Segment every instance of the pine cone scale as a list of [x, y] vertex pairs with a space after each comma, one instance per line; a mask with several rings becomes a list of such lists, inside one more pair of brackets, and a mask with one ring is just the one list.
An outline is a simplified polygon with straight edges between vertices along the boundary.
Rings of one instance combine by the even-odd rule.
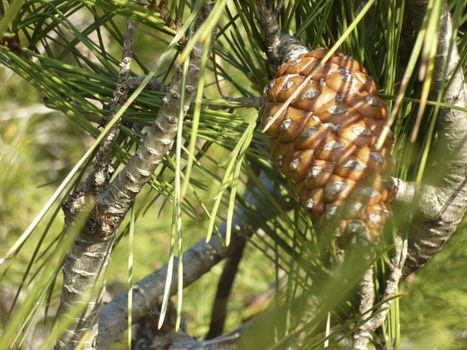
[[377, 87], [362, 65], [352, 58], [341, 53], [334, 54], [324, 65], [320, 61], [326, 54], [327, 50], [313, 50], [283, 64], [276, 75], [265, 90], [266, 105], [263, 116], [263, 125], [267, 125], [293, 94], [297, 95], [271, 125], [268, 132], [272, 139], [272, 158], [287, 178], [294, 197], [309, 211], [314, 223], [319, 227], [326, 224], [338, 215], [341, 219], [336, 232], [337, 236], [351, 236], [358, 234], [373, 238], [379, 235], [388, 216], [388, 208], [386, 204], [391, 199], [391, 187], [389, 176], [391, 163], [389, 155], [393, 140], [388, 137], [381, 150], [376, 150], [375, 145], [382, 131], [388, 115], [385, 103], [376, 95]]

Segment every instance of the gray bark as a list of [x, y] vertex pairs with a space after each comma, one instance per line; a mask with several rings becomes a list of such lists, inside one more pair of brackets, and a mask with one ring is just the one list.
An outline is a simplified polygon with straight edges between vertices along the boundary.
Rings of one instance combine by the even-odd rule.
[[274, 1], [270, 0], [256, 0], [259, 16], [259, 21], [264, 32], [266, 44], [267, 46], [266, 51], [269, 61], [273, 65], [273, 69], [284, 62], [294, 58], [300, 54], [309, 51], [298, 39], [286, 34], [282, 34], [279, 24], [277, 21], [277, 15], [276, 10], [274, 7]]
[[400, 237], [396, 237], [395, 244], [394, 254], [391, 259], [389, 266], [389, 274], [383, 294], [381, 303], [373, 315], [367, 312], [373, 307], [375, 296], [372, 268], [366, 272], [361, 283], [361, 295], [360, 314], [364, 315], [363, 322], [358, 328], [354, 335], [353, 340], [352, 349], [357, 350], [363, 350], [367, 349], [368, 342], [372, 333], [381, 327], [386, 318], [389, 311], [390, 305], [398, 290], [399, 283], [402, 277], [402, 270], [407, 258], [407, 242], [402, 240]]
[[[113, 240], [107, 239], [101, 240], [97, 237], [87, 237], [90, 232], [85, 230], [81, 232], [70, 249], [65, 261], [63, 271], [64, 278], [60, 306], [58, 312], [58, 316], [64, 316], [71, 307], [83, 301], [79, 300], [91, 289], [98, 279], [100, 272], [106, 268], [108, 261], [108, 252]], [[119, 123], [116, 123], [110, 130], [102, 142], [97, 153], [93, 171], [88, 177], [84, 185], [68, 198], [63, 204], [66, 225], [72, 225], [77, 214], [96, 196], [100, 194], [108, 183], [111, 175], [112, 145], [119, 134]], [[95, 302], [90, 302], [76, 321], [68, 328], [64, 332], [56, 344], [55, 349], [75, 348], [84, 334], [88, 334], [83, 346], [84, 349], [93, 349], [97, 328], [96, 315], [100, 306], [101, 290]], [[128, 19], [128, 26], [123, 45], [119, 75], [110, 110], [112, 117], [123, 104], [127, 98], [128, 92], [128, 82], [132, 52], [132, 47], [136, 30], [136, 23]]]
[[[440, 250], [456, 229], [463, 217], [467, 208], [467, 112], [446, 108], [440, 108], [436, 127], [437, 133], [437, 138], [433, 144], [430, 163], [426, 173], [433, 174], [428, 178], [416, 197], [416, 212], [409, 236], [409, 249], [406, 265], [403, 273], [405, 277], [425, 264]], [[458, 51], [455, 41], [449, 56], [449, 48], [453, 35], [451, 18], [447, 7], [444, 3], [441, 18], [438, 45], [435, 61], [435, 67], [430, 95], [432, 99], [436, 99], [443, 83], [451, 81], [444, 94], [442, 102], [465, 108], [467, 104], [467, 93], [465, 87], [465, 82]], [[415, 1], [413, 6], [425, 6], [427, 1]], [[411, 11], [415, 15], [422, 16], [424, 11]], [[447, 73], [445, 77], [443, 72], [448, 56]]]
[[[368, 318], [370, 315], [369, 311], [373, 308], [375, 297], [374, 285], [373, 276], [373, 267], [371, 266], [365, 273], [360, 284], [360, 296], [361, 300], [360, 302], [359, 311], [363, 319]], [[354, 334], [353, 339], [352, 350], [366, 350], [368, 341], [370, 336], [370, 330], [368, 326], [368, 322], [365, 321], [359, 326], [357, 330]]]
[[[95, 199], [95, 204], [84, 227], [73, 244], [64, 264], [64, 280], [59, 315], [65, 315], [70, 308], [80, 302], [80, 298], [91, 288], [96, 284], [108, 265], [110, 252], [117, 230], [131, 206], [136, 196], [150, 179], [156, 168], [171, 148], [176, 132], [180, 107], [180, 91], [182, 83], [181, 67], [179, 67], [174, 76], [169, 90], [163, 100], [163, 104], [156, 117], [154, 124], [150, 127], [136, 153], [130, 160], [114, 181], [108, 185]], [[101, 308], [100, 292], [95, 301], [87, 304], [82, 314], [65, 332], [56, 345], [56, 349], [64, 349], [75, 348], [85, 334], [84, 349], [94, 349], [96, 344], [98, 313]], [[203, 43], [198, 43], [194, 48], [190, 56], [190, 63], [187, 76], [183, 112], [186, 113], [194, 96], [197, 83]], [[199, 14], [195, 27], [199, 28], [209, 13], [209, 8], [203, 7]]]

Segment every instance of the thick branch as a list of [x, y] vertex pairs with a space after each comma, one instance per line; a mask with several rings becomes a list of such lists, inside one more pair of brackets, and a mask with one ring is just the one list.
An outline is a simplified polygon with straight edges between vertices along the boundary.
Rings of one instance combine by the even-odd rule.
[[189, 336], [182, 332], [170, 332], [161, 336], [154, 337], [152, 342], [148, 349], [149, 350], [178, 350], [182, 349], [191, 350], [232, 350], [237, 349], [237, 344], [240, 337], [242, 329], [239, 329], [238, 331], [209, 340], [199, 341]]
[[421, 192], [417, 188], [415, 182], [409, 182], [402, 180], [398, 178], [393, 178], [393, 180], [395, 187], [394, 201], [399, 203], [406, 204], [410, 204], [414, 203], [416, 192]]
[[[67, 256], [63, 270], [64, 278], [61, 301], [58, 314], [64, 316], [73, 304], [79, 302], [80, 296], [91, 288], [97, 279], [101, 268], [106, 266], [106, 250], [99, 252], [91, 245], [92, 249], [81, 250], [81, 244], [89, 244], [83, 232], [77, 239]], [[96, 196], [108, 182], [111, 175], [112, 145], [119, 133], [119, 124], [117, 123], [111, 128], [101, 144], [95, 159], [94, 169], [83, 186], [67, 199], [63, 206], [67, 226], [71, 225], [75, 216], [83, 207], [90, 197]], [[56, 344], [56, 349], [64, 349], [76, 346], [86, 331], [89, 335], [83, 346], [84, 350], [93, 348], [93, 341], [97, 331], [96, 310], [96, 303], [91, 303], [83, 312], [80, 318], [65, 331]], [[119, 75], [110, 110], [111, 117], [118, 111], [127, 98], [128, 90], [128, 81], [133, 45], [136, 29], [136, 22], [128, 20], [127, 31], [124, 40]], [[112, 243], [108, 240], [104, 240], [98, 243], [107, 248]], [[89, 264], [94, 268], [86, 268], [85, 263]]]
[[[437, 138], [433, 145], [433, 150], [430, 155], [431, 161], [427, 172], [435, 175], [429, 179], [417, 202], [417, 209], [409, 239], [409, 251], [406, 265], [404, 269], [404, 277], [413, 272], [423, 265], [437, 253], [455, 230], [465, 214], [467, 207], [467, 113], [457, 110], [445, 108], [440, 108], [437, 124]], [[438, 47], [436, 56], [431, 97], [435, 100], [441, 91], [441, 87], [451, 81], [444, 94], [442, 102], [465, 108], [467, 104], [467, 96], [463, 71], [460, 65], [460, 59], [453, 35], [451, 18], [447, 7], [444, 3], [441, 18]], [[413, 11], [414, 15], [422, 16], [424, 11]], [[446, 78], [442, 71], [448, 61]], [[452, 50], [449, 57], [450, 41], [453, 41]], [[422, 2], [416, 1], [416, 5]]]
[[[152, 78], [146, 86], [145, 88], [149, 90], [161, 92], [165, 92], [169, 91], [170, 87], [166, 85], [157, 80], [158, 79]], [[134, 76], [129, 79], [129, 80], [128, 84], [130, 89], [135, 90], [141, 84], [144, 79], [144, 77], [138, 76]]]
[[[255, 219], [244, 221], [250, 216], [248, 212], [240, 208], [235, 211], [232, 225], [233, 229], [231, 243], [227, 248], [225, 244], [225, 223], [220, 227], [221, 237], [214, 234], [212, 238], [207, 244], [204, 238], [183, 253], [183, 278], [185, 287], [189, 286], [207, 272], [220, 261], [237, 250], [244, 244], [244, 240], [253, 234], [261, 224], [273, 216], [274, 212], [270, 207], [261, 206], [261, 194], [257, 188], [246, 195], [245, 199], [249, 206], [256, 208]], [[136, 283], [132, 289], [133, 307], [132, 319], [136, 322], [143, 317], [155, 306], [161, 303], [166, 282], [167, 264], [161, 268]], [[109, 303], [104, 306], [100, 315], [99, 324], [99, 333], [97, 343], [99, 348], [105, 348], [118, 339], [127, 327], [127, 313], [128, 293], [126, 292], [117, 296]], [[177, 285], [176, 281], [178, 268], [177, 262], [175, 260], [170, 295], [174, 295], [177, 291]], [[264, 174], [259, 178], [269, 192], [273, 192], [273, 185]], [[259, 221], [258, 215], [263, 215]]]
[[[117, 177], [104, 191], [97, 196], [94, 207], [87, 222], [72, 246], [64, 266], [64, 280], [60, 310], [60, 314], [65, 314], [70, 307], [78, 302], [81, 295], [95, 285], [99, 278], [106, 269], [109, 259], [109, 253], [117, 230], [133, 202], [135, 197], [149, 180], [158, 165], [171, 147], [175, 136], [180, 108], [186, 112], [193, 98], [197, 84], [203, 44], [199, 42], [194, 48], [190, 56], [190, 64], [187, 75], [184, 106], [180, 106], [180, 93], [182, 85], [182, 73], [179, 67], [175, 73], [170, 88], [158, 113], [154, 124], [150, 127], [137, 151]], [[79, 343], [81, 338], [86, 334], [86, 338], [83, 349], [91, 349], [95, 348], [97, 333], [97, 315], [101, 307], [101, 299], [99, 294], [96, 301], [89, 303], [83, 312], [82, 317], [74, 322], [57, 344], [56, 349], [75, 348]], [[203, 7], [198, 16], [196, 28], [200, 26], [209, 13], [208, 7]]]

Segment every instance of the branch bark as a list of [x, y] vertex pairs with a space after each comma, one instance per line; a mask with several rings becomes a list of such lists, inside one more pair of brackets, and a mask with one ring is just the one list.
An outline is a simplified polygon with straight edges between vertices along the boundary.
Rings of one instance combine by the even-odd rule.
[[300, 54], [308, 51], [308, 49], [296, 38], [287, 34], [282, 34], [277, 18], [278, 18], [273, 0], [256, 0], [257, 7], [259, 14], [259, 21], [264, 32], [266, 44], [266, 52], [269, 60], [273, 65], [275, 69], [282, 63], [296, 57]]
[[[428, 172], [435, 175], [425, 180], [425, 184], [416, 201], [417, 208], [409, 238], [409, 248], [407, 262], [403, 272], [404, 277], [417, 270], [433, 257], [444, 245], [456, 229], [463, 217], [467, 208], [467, 112], [446, 108], [440, 108], [437, 124], [437, 140], [434, 142]], [[441, 90], [444, 83], [450, 82], [442, 97], [442, 102], [465, 108], [467, 104], [467, 96], [463, 71], [460, 62], [460, 57], [455, 42], [450, 14], [446, 2], [443, 7], [440, 25], [439, 38], [432, 84], [430, 95], [432, 99], [436, 99]], [[423, 16], [424, 11], [419, 8], [426, 5], [427, 1], [418, 1], [408, 3], [416, 8], [411, 12], [412, 16]], [[444, 67], [448, 68], [445, 75]]]
[[218, 282], [217, 289], [211, 313], [211, 318], [210, 327], [205, 339], [212, 339], [221, 335], [223, 332], [227, 311], [228, 302], [232, 289], [235, 278], [236, 277], [246, 244], [246, 240], [242, 240], [237, 250], [236, 249], [225, 262], [223, 270]]
[[[368, 312], [373, 308], [375, 297], [373, 275], [373, 267], [371, 266], [365, 273], [360, 284], [360, 296], [361, 300], [359, 309], [360, 315], [365, 318], [369, 316]], [[368, 326], [368, 322], [364, 321], [358, 328], [353, 337], [354, 337], [352, 346], [352, 350], [366, 350], [368, 341], [370, 336], [370, 330]]]
[[407, 255], [407, 242], [402, 240], [400, 237], [396, 237], [395, 242], [395, 249], [394, 254], [390, 262], [389, 267], [390, 270], [389, 275], [383, 295], [382, 299], [383, 301], [378, 308], [377, 315], [368, 322], [368, 329], [372, 332], [381, 326], [386, 318], [389, 310], [390, 304], [397, 292], [399, 284], [402, 278], [402, 271], [406, 261]]
[[375, 312], [375, 317], [368, 313], [373, 307], [375, 297], [373, 277], [373, 272], [372, 267], [367, 271], [362, 281], [361, 294], [361, 299], [360, 312], [362, 315], [366, 313], [365, 319], [360, 326], [354, 336], [352, 349], [359, 350], [363, 350], [367, 349], [367, 345], [372, 332], [373, 332], [383, 325], [389, 311], [390, 305], [397, 292], [402, 276], [402, 270], [405, 264], [407, 255], [407, 242], [402, 240], [400, 237], [396, 237], [395, 240], [394, 254], [390, 260], [389, 269], [389, 274], [383, 294], [381, 303]]
[[[85, 230], [79, 234], [66, 258], [63, 269], [64, 278], [60, 306], [58, 312], [59, 317], [65, 315], [70, 308], [77, 303], [82, 295], [93, 287], [101, 271], [107, 264], [107, 253], [112, 241], [108, 239], [101, 240], [95, 237], [88, 238], [89, 231]], [[112, 155], [111, 151], [112, 145], [119, 133], [119, 125], [117, 122], [111, 129], [100, 145], [94, 165], [94, 170], [88, 177], [84, 185], [80, 188], [65, 201], [62, 206], [65, 216], [66, 225], [72, 225], [75, 217], [95, 196], [99, 195], [108, 183], [112, 172], [111, 165]], [[83, 345], [83, 349], [92, 349], [97, 329], [96, 314], [99, 307], [100, 292], [96, 302], [90, 302], [81, 315], [62, 335], [57, 342], [55, 348], [60, 349], [75, 348], [84, 334], [89, 334]], [[132, 52], [132, 47], [136, 30], [136, 23], [128, 19], [127, 30], [124, 40], [122, 55], [118, 80], [111, 105], [111, 116], [115, 114], [127, 99], [128, 89], [128, 81]]]
[[[193, 49], [190, 56], [190, 62], [186, 82], [186, 90], [184, 104], [180, 106], [180, 91], [182, 84], [182, 74], [180, 66], [176, 71], [169, 90], [163, 100], [163, 104], [158, 113], [154, 123], [149, 129], [137, 151], [114, 181], [105, 187], [97, 196], [95, 200], [95, 205], [87, 221], [73, 245], [67, 257], [64, 267], [64, 280], [59, 315], [65, 315], [72, 305], [76, 305], [83, 294], [98, 282], [99, 278], [106, 269], [109, 261], [109, 255], [117, 230], [131, 206], [136, 196], [151, 177], [155, 170], [172, 146], [177, 127], [178, 116], [181, 108], [185, 114], [193, 98], [197, 84], [203, 44], [199, 42]], [[76, 348], [85, 334], [83, 349], [94, 349], [96, 344], [98, 313], [101, 308], [101, 292], [94, 301], [87, 304], [80, 318], [74, 321], [56, 344], [56, 349]], [[108, 168], [107, 142], [101, 148], [104, 157], [96, 160], [103, 162], [95, 166], [95, 170], [104, 170]], [[204, 5], [198, 16], [195, 28], [199, 28], [209, 14], [209, 8]], [[115, 139], [116, 132], [108, 136], [110, 143]], [[117, 88], [116, 95], [120, 94]], [[128, 47], [124, 44], [124, 50]]]
[[[88, 176], [84, 184], [76, 191], [66, 199], [62, 206], [65, 216], [65, 221], [67, 225], [72, 223], [77, 213], [81, 211], [89, 196], [95, 196], [102, 192], [104, 188], [108, 183], [113, 172], [111, 164], [112, 158], [112, 145], [119, 133], [120, 121], [118, 121], [109, 131], [100, 146], [94, 162], [92, 173]], [[127, 31], [124, 38], [122, 50], [122, 60], [120, 64], [120, 69], [116, 86], [109, 109], [110, 113], [108, 119], [110, 120], [121, 107], [127, 99], [129, 90], [130, 70], [133, 43], [135, 38], [137, 23], [132, 20], [128, 20], [127, 25]]]
[[[236, 210], [234, 214], [231, 244], [227, 248], [224, 243], [226, 226], [224, 222], [219, 229], [221, 236], [214, 234], [210, 241], [200, 240], [183, 254], [183, 273], [184, 287], [188, 286], [197, 280], [223, 259], [239, 249], [245, 240], [255, 232], [263, 222], [272, 217], [274, 213], [273, 208], [261, 206], [262, 198], [259, 189], [254, 189], [245, 195], [246, 202], [255, 209], [256, 220], [244, 220], [251, 216], [248, 211], [240, 208]], [[136, 283], [132, 288], [132, 318], [135, 323], [146, 315], [153, 308], [162, 302], [167, 273], [167, 265], [164, 266]], [[127, 327], [128, 306], [128, 292], [124, 292], [116, 297], [102, 308], [99, 320], [99, 331], [97, 341], [97, 348], [106, 348], [113, 342], [118, 339]], [[175, 259], [170, 295], [174, 295], [177, 291], [177, 280], [178, 263]], [[273, 192], [275, 188], [265, 175], [261, 175], [260, 180], [269, 192]], [[258, 213], [263, 217], [258, 221]]]

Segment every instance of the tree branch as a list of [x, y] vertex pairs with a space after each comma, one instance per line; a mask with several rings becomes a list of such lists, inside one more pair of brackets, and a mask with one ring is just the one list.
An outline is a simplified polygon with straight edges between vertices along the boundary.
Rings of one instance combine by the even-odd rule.
[[378, 308], [376, 315], [368, 323], [368, 329], [372, 332], [374, 331], [382, 325], [388, 313], [390, 305], [397, 292], [399, 283], [403, 276], [402, 271], [406, 261], [407, 255], [407, 242], [402, 240], [400, 237], [396, 237], [395, 242], [395, 250], [389, 266], [390, 270], [389, 277], [386, 283], [385, 290], [383, 294], [382, 302]]
[[391, 259], [389, 266], [389, 275], [382, 298], [382, 302], [374, 313], [374, 316], [368, 313], [373, 307], [375, 297], [373, 275], [373, 271], [371, 267], [364, 275], [361, 285], [361, 295], [360, 314], [365, 315], [365, 319], [356, 332], [353, 340], [352, 349], [359, 350], [366, 350], [368, 342], [372, 332], [381, 327], [387, 316], [391, 303], [397, 292], [399, 283], [402, 277], [402, 270], [406, 260], [407, 254], [407, 242], [396, 236], [395, 241], [394, 254]]
[[[86, 202], [88, 196], [95, 196], [100, 193], [109, 182], [113, 169], [111, 166], [112, 154], [112, 145], [119, 133], [120, 121], [118, 121], [110, 130], [101, 143], [94, 162], [93, 171], [87, 178], [84, 184], [70, 196], [66, 200], [62, 205], [65, 216], [65, 223], [70, 224], [73, 222], [74, 218]], [[129, 85], [129, 78], [133, 44], [137, 27], [137, 23], [132, 20], [128, 20], [127, 25], [127, 31], [125, 35], [122, 50], [122, 60], [120, 64], [120, 69], [116, 85], [110, 107], [109, 120], [114, 116], [124, 103], [128, 97]]]
[[257, 0], [256, 2], [259, 15], [259, 21], [264, 32], [267, 46], [266, 51], [268, 58], [273, 65], [277, 66], [284, 62], [294, 58], [300, 54], [308, 51], [308, 49], [296, 38], [287, 34], [282, 34], [279, 24], [277, 20], [277, 15], [273, 0]]
[[[409, 248], [407, 262], [402, 275], [406, 276], [415, 271], [433, 257], [444, 245], [456, 229], [463, 217], [467, 208], [467, 113], [459, 110], [440, 108], [437, 124], [437, 139], [434, 143], [428, 173], [436, 175], [426, 180], [426, 184], [417, 201], [416, 213], [409, 237]], [[450, 82], [441, 101], [445, 103], [465, 108], [467, 104], [467, 96], [463, 71], [460, 64], [460, 57], [455, 42], [450, 15], [446, 4], [443, 4], [437, 52], [435, 60], [435, 67], [433, 75], [433, 82], [430, 94], [435, 100], [442, 91], [444, 83]], [[412, 1], [411, 6], [418, 6], [418, 10], [412, 11], [413, 16], [423, 16], [423, 11], [420, 11], [419, 5], [425, 6], [427, 1]], [[446, 75], [443, 67], [447, 68]]]
[[[90, 289], [98, 278], [101, 269], [107, 265], [106, 259], [107, 250], [111, 243], [110, 240], [94, 241], [107, 249], [98, 252], [93, 245], [86, 237], [87, 232], [82, 232], [76, 240], [67, 256], [63, 270], [64, 277], [60, 307], [58, 311], [59, 316], [65, 315], [72, 305], [78, 302], [81, 295]], [[119, 133], [119, 123], [116, 123], [110, 130], [102, 142], [97, 153], [93, 171], [87, 179], [84, 185], [66, 200], [62, 206], [65, 216], [66, 225], [71, 225], [77, 213], [95, 196], [102, 192], [104, 186], [108, 184], [112, 171], [110, 163], [112, 159], [112, 145]], [[84, 349], [94, 348], [93, 343], [97, 331], [96, 312], [99, 302], [89, 304], [80, 317], [65, 331], [57, 342], [55, 349], [74, 348], [87, 331], [89, 335], [83, 345]], [[127, 98], [128, 90], [128, 81], [132, 52], [132, 46], [135, 38], [136, 24], [133, 20], [128, 20], [126, 33], [124, 39], [119, 75], [110, 110], [111, 117], [118, 111]], [[81, 245], [93, 247], [90, 249], [82, 249]]]
[[[245, 202], [254, 209], [256, 218], [252, 220], [244, 220], [252, 215], [242, 208], [237, 209], [234, 214], [231, 244], [227, 248], [224, 243], [226, 227], [225, 222], [219, 229], [221, 236], [214, 234], [210, 241], [201, 240], [183, 253], [183, 275], [184, 287], [188, 286], [197, 280], [219, 262], [239, 249], [247, 238], [251, 236], [262, 224], [273, 216], [274, 212], [272, 208], [261, 205], [262, 196], [258, 188], [249, 191], [245, 196]], [[167, 272], [167, 265], [166, 265], [136, 283], [132, 288], [133, 307], [132, 318], [135, 323], [143, 317], [154, 307], [162, 302]], [[124, 292], [116, 297], [102, 308], [99, 320], [99, 330], [97, 342], [99, 348], [106, 348], [114, 341], [120, 338], [127, 326], [127, 311], [128, 292]], [[170, 295], [174, 295], [177, 291], [177, 280], [178, 263], [175, 259]], [[260, 180], [268, 192], [274, 192], [274, 186], [265, 175], [261, 175]], [[258, 215], [262, 215], [261, 220], [258, 220]]]
[[225, 262], [223, 270], [218, 282], [217, 289], [211, 313], [211, 318], [210, 327], [205, 339], [211, 339], [220, 336], [223, 332], [225, 321], [227, 314], [227, 309], [229, 297], [231, 293], [234, 281], [237, 274], [240, 262], [241, 261], [246, 244], [246, 240], [241, 240], [239, 247], [231, 255]]
[[[203, 43], [197, 43], [190, 54], [190, 63], [186, 79], [186, 90], [184, 104], [180, 106], [180, 90], [182, 86], [182, 72], [180, 66], [176, 70], [170, 88], [163, 100], [163, 105], [159, 110], [154, 123], [149, 129], [135, 155], [131, 158], [115, 180], [111, 183], [96, 197], [95, 204], [87, 222], [72, 246], [64, 265], [64, 280], [59, 314], [64, 315], [71, 306], [79, 302], [80, 296], [95, 285], [99, 278], [106, 269], [109, 261], [109, 254], [117, 230], [131, 206], [136, 196], [151, 177], [155, 170], [172, 146], [176, 131], [180, 107], [186, 113], [194, 96], [198, 80]], [[87, 304], [80, 318], [75, 320], [56, 345], [56, 349], [75, 348], [86, 333], [83, 349], [93, 349], [96, 345], [98, 312], [101, 308], [101, 292], [94, 301]], [[209, 14], [209, 8], [205, 5], [199, 12], [195, 28], [199, 28]]]
[[[145, 89], [161, 92], [168, 92], [170, 88], [166, 85], [154, 78], [152, 78], [146, 86]], [[129, 79], [129, 83], [128, 83], [130, 90], [134, 90], [141, 84], [144, 79], [144, 77], [138, 76], [134, 76]]]
[[135, 325], [137, 329], [137, 334], [135, 334], [135, 341], [131, 347], [136, 350], [174, 350], [179, 349], [228, 350], [235, 349], [243, 330], [249, 326], [248, 322], [232, 332], [228, 334], [220, 336], [214, 339], [210, 340], [199, 341], [187, 335], [185, 328], [175, 333], [176, 321], [176, 310], [173, 304], [169, 303], [169, 308], [166, 321], [161, 329], [157, 329], [157, 325], [160, 315], [160, 308], [154, 308], [151, 313], [142, 319]]
[[[371, 266], [365, 273], [360, 284], [361, 291], [360, 296], [361, 299], [359, 309], [360, 315], [365, 318], [368, 317], [368, 312], [373, 308], [375, 297], [373, 275], [373, 267]], [[366, 350], [370, 335], [371, 334], [368, 326], [368, 322], [364, 321], [358, 328], [354, 335], [352, 350]]]
[[394, 187], [395, 185], [395, 191], [393, 200], [399, 203], [410, 204], [414, 203], [415, 197], [417, 192], [420, 192], [420, 189], [417, 191], [417, 188], [415, 182], [409, 182], [393, 177]]

